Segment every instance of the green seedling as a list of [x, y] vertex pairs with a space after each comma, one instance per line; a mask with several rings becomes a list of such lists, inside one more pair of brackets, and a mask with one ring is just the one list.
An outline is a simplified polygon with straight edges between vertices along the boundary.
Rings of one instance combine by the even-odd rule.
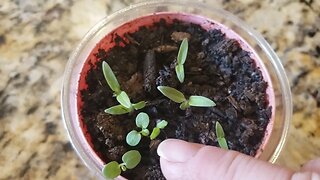
[[[133, 130], [128, 133], [126, 137], [126, 141], [130, 146], [134, 146], [138, 145], [142, 137], [143, 136], [147, 137], [150, 133], [148, 129], [147, 129], [150, 120], [148, 115], [145, 113], [142, 112], [138, 114], [136, 118], [136, 126], [142, 130], [140, 131]], [[168, 122], [164, 120], [160, 120], [162, 121], [158, 122], [155, 128], [153, 128], [153, 130], [150, 136], [151, 141], [152, 140], [156, 138], [160, 133], [160, 130], [165, 128], [167, 126]]]
[[168, 122], [164, 120], [160, 120], [162, 121], [158, 122], [155, 128], [153, 128], [153, 130], [150, 136], [150, 140], [154, 140], [160, 133], [160, 130], [165, 128], [168, 124]]
[[184, 81], [185, 76], [184, 71], [184, 66], [183, 66], [186, 60], [188, 51], [188, 40], [186, 37], [182, 42], [180, 46], [177, 58], [177, 64], [175, 68], [175, 69], [177, 76], [177, 77], [182, 84]]
[[201, 96], [196, 96], [194, 95], [189, 97], [189, 99], [186, 99], [182, 92], [179, 91], [173, 88], [166, 86], [157, 86], [158, 90], [165, 96], [173, 101], [177, 103], [181, 103], [180, 105], [180, 109], [184, 110], [189, 107], [191, 106], [200, 107], [212, 107], [216, 105], [211, 99]]
[[121, 174], [122, 171], [126, 171], [128, 169], [132, 169], [134, 168], [140, 163], [141, 159], [141, 154], [138, 152], [140, 151], [132, 150], [127, 152], [122, 156], [122, 161], [123, 161], [120, 165], [118, 162], [114, 161], [110, 162], [104, 166], [102, 171], [104, 176], [109, 179], [113, 179], [117, 177]]
[[136, 126], [142, 130], [138, 132], [139, 131], [133, 130], [128, 133], [126, 137], [126, 142], [131, 146], [136, 146], [140, 141], [142, 136], [148, 136], [150, 134], [148, 129], [147, 128], [149, 124], [149, 116], [145, 113], [142, 112], [138, 114], [136, 118]]
[[138, 110], [143, 108], [144, 106], [145, 108], [145, 102], [143, 101], [141, 101], [137, 103], [131, 103], [130, 99], [127, 94], [126, 92], [122, 91], [118, 82], [112, 70], [108, 64], [104, 61], [103, 60], [102, 65], [103, 73], [108, 85], [114, 93], [114, 97], [115, 95], [117, 100], [120, 104], [109, 108], [105, 110], [105, 112], [114, 115], [119, 115], [128, 113], [133, 111], [134, 110]]
[[119, 115], [128, 113], [133, 111], [134, 110], [138, 110], [144, 108], [146, 103], [144, 102], [146, 101], [141, 101], [137, 103], [131, 103], [130, 99], [127, 94], [127, 93], [123, 91], [122, 90], [120, 94], [116, 96], [117, 101], [121, 104], [119, 105], [113, 106], [105, 110], [106, 113], [114, 115]]
[[217, 121], [215, 126], [216, 134], [219, 146], [224, 149], [228, 150], [229, 149], [227, 144], [227, 140], [226, 142], [224, 131], [220, 123]]
[[102, 64], [102, 68], [104, 76], [107, 82], [107, 83], [111, 89], [114, 93], [115, 96], [119, 95], [121, 92], [120, 86], [118, 82], [116, 77], [111, 68], [107, 62], [103, 61]]

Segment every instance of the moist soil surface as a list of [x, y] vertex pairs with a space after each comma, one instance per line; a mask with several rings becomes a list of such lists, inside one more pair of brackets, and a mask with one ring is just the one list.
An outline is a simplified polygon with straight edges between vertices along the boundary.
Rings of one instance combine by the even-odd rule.
[[[121, 162], [121, 157], [126, 151], [136, 149], [142, 154], [142, 160], [136, 168], [122, 173], [123, 176], [129, 179], [165, 179], [162, 174], [156, 149], [160, 142], [168, 138], [175, 138], [208, 145], [218, 146], [215, 130], [215, 124], [218, 120], [223, 127], [229, 148], [255, 157], [265, 133], [266, 128], [271, 116], [271, 110], [266, 93], [267, 84], [264, 80], [261, 72], [248, 52], [244, 51], [236, 40], [226, 38], [224, 33], [219, 30], [206, 31], [198, 25], [175, 20], [171, 25], [164, 20], [160, 20], [151, 27], [141, 27], [134, 33], [127, 34], [122, 38], [113, 33], [116, 46], [107, 52], [101, 48], [95, 55], [98, 63], [92, 64], [86, 78], [88, 88], [79, 92], [84, 105], [80, 112], [87, 130], [91, 137], [94, 150], [106, 163], [113, 160]], [[114, 116], [104, 113], [104, 109], [118, 104], [103, 75], [101, 65], [102, 61], [108, 62], [115, 74], [123, 90], [127, 92], [133, 103], [143, 100], [147, 102], [146, 108], [129, 114]], [[141, 142], [135, 148], [126, 144], [126, 134], [135, 128], [135, 117], [140, 112], [146, 112], [150, 117], [149, 131], [151, 132], [157, 121], [164, 119], [168, 121], [168, 125], [155, 140], [151, 141], [147, 137], [143, 137]], [[216, 107], [204, 108], [191, 107], [186, 110], [179, 109], [179, 105], [165, 97], [157, 90], [156, 86], [169, 86], [180, 90], [187, 97], [191, 95], [200, 95], [210, 98], [216, 103]], [[181, 84], [178, 80], [174, 69], [181, 40], [185, 37], [189, 38], [189, 49], [185, 67], [185, 81]]]

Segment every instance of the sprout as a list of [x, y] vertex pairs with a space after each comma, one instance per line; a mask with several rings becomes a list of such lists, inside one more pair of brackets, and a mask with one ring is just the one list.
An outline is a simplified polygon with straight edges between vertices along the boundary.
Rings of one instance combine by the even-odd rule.
[[184, 66], [183, 66], [186, 60], [188, 51], [188, 40], [186, 37], [182, 42], [180, 46], [177, 58], [177, 64], [175, 68], [177, 76], [177, 77], [182, 84], [184, 81], [185, 76], [184, 73]]
[[227, 144], [227, 140], [226, 142], [224, 131], [220, 123], [217, 120], [215, 128], [216, 130], [216, 134], [219, 146], [224, 149], [228, 149], [227, 150], [229, 149]]
[[150, 134], [148, 129], [147, 128], [149, 124], [149, 116], [145, 113], [142, 112], [138, 114], [136, 118], [136, 126], [139, 128], [141, 128], [141, 131], [139, 131], [133, 130], [128, 133], [126, 137], [126, 142], [131, 146], [135, 146], [140, 142], [141, 138], [141, 136], [148, 136]]
[[130, 100], [126, 92], [122, 91], [121, 90], [120, 94], [117, 95], [116, 98], [119, 103], [123, 106], [128, 109], [132, 108], [132, 105]]
[[145, 107], [146, 103], [145, 101], [141, 101], [137, 103], [133, 103], [132, 105], [135, 110], [137, 110], [141, 109]]
[[125, 107], [121, 105], [115, 105], [117, 106], [113, 106], [105, 110], [105, 114], [106, 113], [114, 115], [118, 115], [125, 114], [130, 112], [130, 110]]
[[160, 134], [160, 130], [165, 128], [168, 124], [168, 122], [164, 120], [163, 120], [159, 122], [158, 122], [156, 126], [153, 130], [150, 136], [150, 139], [153, 140]]
[[[147, 128], [149, 124], [149, 116], [145, 113], [142, 112], [138, 114], [136, 118], [136, 126], [142, 130], [140, 131], [133, 130], [128, 133], [126, 137], [126, 141], [130, 146], [134, 146], [138, 145], [140, 141], [142, 136], [149, 136], [150, 133], [148, 129]], [[164, 129], [167, 126], [168, 122], [164, 120], [158, 122], [156, 126], [153, 130], [150, 136], [151, 141], [152, 140], [156, 138], [160, 133], [160, 129]]]
[[105, 177], [109, 179], [113, 179], [117, 177], [121, 174], [122, 171], [126, 171], [128, 169], [132, 169], [134, 168], [140, 163], [141, 159], [141, 154], [138, 152], [140, 151], [132, 150], [127, 152], [122, 156], [122, 159], [123, 163], [119, 164], [118, 162], [114, 161], [110, 162], [104, 166], [102, 171]]
[[137, 103], [131, 103], [130, 99], [127, 94], [126, 92], [122, 91], [116, 96], [117, 101], [121, 104], [109, 108], [105, 110], [106, 113], [114, 115], [119, 115], [128, 113], [133, 111], [134, 110], [138, 110], [143, 108], [144, 106], [145, 108], [145, 101], [141, 101]]
[[194, 95], [189, 97], [188, 101], [183, 94], [183, 93], [173, 88], [165, 86], [157, 86], [158, 90], [165, 96], [177, 103], [181, 103], [180, 105], [180, 109], [184, 110], [189, 107], [191, 106], [200, 107], [212, 107], [216, 105], [211, 99], [201, 96], [196, 96]]
[[114, 115], [119, 115], [128, 113], [134, 111], [132, 110], [137, 110], [141, 109], [145, 107], [145, 102], [143, 101], [141, 101], [135, 104], [136, 103], [131, 103], [130, 99], [127, 94], [126, 92], [122, 91], [121, 90], [120, 86], [112, 70], [108, 64], [104, 60], [102, 63], [102, 68], [104, 76], [109, 86], [114, 93], [114, 96], [115, 94], [117, 101], [121, 104], [109, 108], [105, 110], [106, 113]]
[[108, 84], [112, 91], [114, 91], [114, 94], [117, 95], [121, 93], [120, 85], [119, 84], [112, 70], [109, 65], [109, 64], [104, 61], [102, 63], [102, 68], [104, 76]]

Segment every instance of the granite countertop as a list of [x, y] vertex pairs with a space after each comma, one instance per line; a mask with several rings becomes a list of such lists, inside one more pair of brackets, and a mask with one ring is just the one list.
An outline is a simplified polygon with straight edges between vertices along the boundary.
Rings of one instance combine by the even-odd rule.
[[[46, 1], [5, 0], [0, 3], [0, 151], [0, 179], [94, 179], [93, 175], [89, 172], [76, 155], [69, 142], [61, 120], [60, 97], [60, 90], [64, 69], [70, 53], [82, 37], [98, 20], [120, 8], [127, 6], [136, 0], [99, 0], [95, 1], [87, 0], [66, 0], [62, 1], [50, 0]], [[237, 15], [259, 31], [263, 35], [276, 51], [282, 61], [288, 75], [293, 94], [294, 112], [287, 144], [277, 163], [295, 169], [308, 160], [320, 156], [320, 1], [310, 0], [263, 0], [217, 0], [215, 5], [226, 9]]]

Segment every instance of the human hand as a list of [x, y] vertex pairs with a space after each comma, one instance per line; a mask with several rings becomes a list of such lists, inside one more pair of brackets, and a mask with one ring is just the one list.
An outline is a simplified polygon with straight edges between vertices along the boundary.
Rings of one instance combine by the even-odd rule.
[[302, 167], [300, 171], [295, 172], [289, 169], [268, 163], [234, 151], [227, 151], [217, 147], [200, 145], [201, 144], [189, 143], [181, 140], [169, 139], [162, 142], [159, 146], [157, 151], [160, 158], [161, 169], [164, 175], [168, 180], [212, 180], [219, 179], [227, 180], [231, 179], [244, 180], [271, 180], [275, 179], [286, 180], [292, 179], [293, 180], [320, 180], [320, 159], [310, 161]]

